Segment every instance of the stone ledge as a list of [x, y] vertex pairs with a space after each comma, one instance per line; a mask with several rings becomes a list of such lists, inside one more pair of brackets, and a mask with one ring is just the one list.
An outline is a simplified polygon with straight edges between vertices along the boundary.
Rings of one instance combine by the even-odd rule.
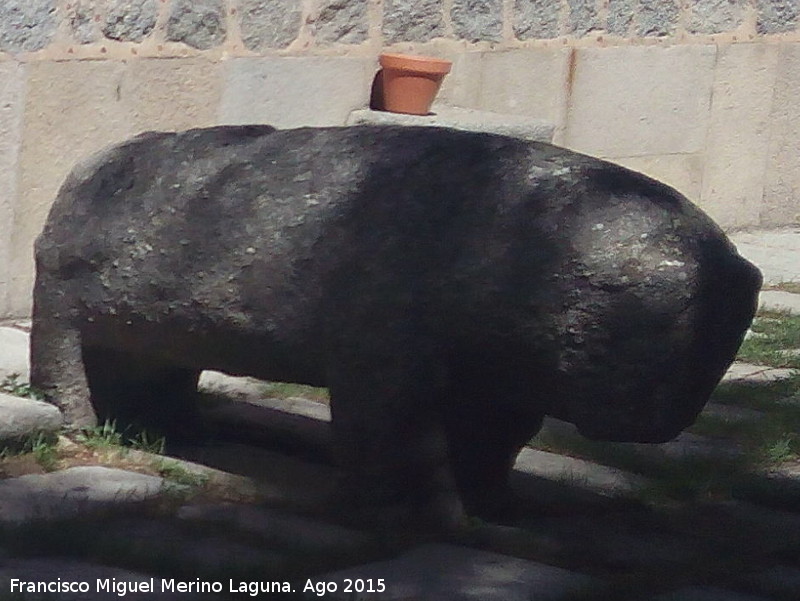
[[411, 115], [364, 109], [353, 111], [348, 118], [347, 125], [371, 124], [376, 125], [399, 125], [448, 127], [461, 130], [510, 136], [528, 140], [551, 143], [556, 126], [546, 121], [519, 115], [506, 114], [470, 109], [437, 105], [433, 107], [431, 114], [424, 116]]

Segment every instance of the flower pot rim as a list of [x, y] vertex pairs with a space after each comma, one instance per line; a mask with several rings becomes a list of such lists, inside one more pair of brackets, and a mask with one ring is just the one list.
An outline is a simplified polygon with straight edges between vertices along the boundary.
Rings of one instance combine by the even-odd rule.
[[450, 72], [452, 66], [452, 62], [444, 59], [434, 57], [393, 53], [382, 53], [379, 57], [380, 65], [385, 69], [393, 69], [412, 72], [427, 73], [446, 74]]

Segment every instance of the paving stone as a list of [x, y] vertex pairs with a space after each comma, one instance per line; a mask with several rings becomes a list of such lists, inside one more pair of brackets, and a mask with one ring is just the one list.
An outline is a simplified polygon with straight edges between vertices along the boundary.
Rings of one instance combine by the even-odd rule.
[[795, 30], [797, 26], [797, 21], [800, 8], [795, 0], [756, 0], [757, 18], [756, 26], [758, 33], [765, 34], [770, 34], [781, 33]]
[[515, 0], [514, 11], [515, 18], [513, 26], [515, 36], [521, 40], [554, 38], [559, 36], [559, 22], [560, 2], [532, 2], [528, 0]]
[[554, 125], [546, 121], [525, 116], [434, 105], [430, 115], [418, 116], [370, 110], [357, 110], [352, 112], [347, 120], [347, 125], [370, 124], [428, 126], [449, 127], [461, 130], [505, 135], [535, 141], [551, 142], [554, 131]]
[[383, 32], [386, 43], [405, 42], [427, 42], [434, 38], [443, 36], [445, 32], [443, 17], [443, 0], [385, 0], [384, 5]]
[[[433, 544], [420, 547], [396, 559], [364, 565], [317, 577], [312, 582], [337, 583], [339, 591], [326, 595], [326, 599], [353, 599], [352, 593], [344, 591], [344, 579], [359, 579], [385, 583], [385, 592], [365, 592], [357, 595], [357, 599], [404, 600], [420, 600], [455, 601], [479, 599], [486, 601], [500, 600], [507, 601], [552, 601], [565, 600], [601, 585], [598, 581], [583, 574], [509, 556], [450, 545]], [[315, 598], [314, 594], [305, 593], [308, 599]]]
[[14, 53], [40, 50], [49, 44], [55, 33], [58, 24], [56, 16], [57, 9], [55, 0], [4, 0], [0, 5], [0, 50]]
[[776, 565], [744, 579], [744, 582], [753, 587], [756, 593], [777, 596], [782, 599], [800, 599], [800, 568], [792, 566], [780, 565]]
[[569, 557], [571, 562], [594, 566], [598, 570], [637, 570], [694, 565], [703, 558], [705, 549], [694, 540], [665, 532], [657, 519], [648, 512], [619, 511], [600, 515], [573, 515], [526, 521], [526, 529], [539, 538], [549, 539], [551, 547], [560, 547], [562, 557]]
[[[119, 568], [60, 558], [36, 558], [34, 559], [11, 559], [0, 562], [0, 597], [33, 601], [55, 600], [60, 601], [106, 601], [127, 596], [117, 594], [122, 588], [107, 590], [98, 590], [97, 580], [115, 580], [119, 583], [131, 584], [130, 596], [163, 601], [178, 601], [211, 600], [219, 598], [212, 594], [198, 594], [171, 592], [161, 592], [160, 578]], [[90, 584], [88, 592], [36, 593], [23, 593], [11, 590], [11, 579], [23, 580], [27, 582], [55, 582], [59, 579], [63, 582], [85, 582]], [[153, 578], [154, 592], [144, 591], [133, 593], [132, 585], [140, 583], [150, 583]]]
[[678, 590], [674, 592], [647, 598], [647, 601], [770, 601], [764, 597], [740, 593], [715, 587], [705, 586], [690, 586]]
[[528, 448], [524, 448], [517, 457], [514, 469], [530, 475], [556, 480], [611, 496], [623, 495], [637, 490], [646, 484], [646, 479], [619, 469], [601, 465], [583, 460]]
[[103, 522], [104, 528], [109, 532], [108, 536], [124, 543], [128, 553], [134, 556], [149, 557], [167, 557], [176, 572], [206, 576], [201, 580], [217, 580], [216, 575], [231, 571], [256, 573], [267, 575], [281, 572], [286, 569], [286, 554], [275, 549], [265, 548], [263, 544], [252, 544], [240, 541], [240, 532], [203, 528], [194, 523], [194, 528], [188, 528], [189, 524], [168, 518], [153, 519], [143, 518], [128, 518]]
[[239, 0], [239, 8], [240, 24], [242, 39], [246, 47], [251, 50], [258, 51], [274, 48], [285, 48], [298, 37], [300, 29], [302, 13], [300, 0]]
[[316, 463], [257, 447], [240, 444], [219, 444], [201, 446], [183, 445], [170, 448], [170, 454], [183, 459], [200, 463], [227, 472], [251, 478], [257, 484], [259, 497], [274, 506], [289, 507], [299, 510], [324, 511], [334, 497], [335, 487], [340, 475], [338, 470], [327, 465]]
[[0, 327], [0, 380], [12, 374], [18, 374], [20, 383], [29, 381], [29, 335], [25, 332], [15, 328], [5, 327]]
[[0, 481], [0, 522], [17, 523], [40, 519], [54, 519], [70, 517], [82, 512], [127, 506], [156, 497], [167, 489], [169, 485], [161, 478], [118, 469], [98, 466], [79, 466], [51, 473], [21, 476]]
[[190, 46], [203, 50], [218, 46], [226, 39], [226, 21], [225, 6], [222, 0], [174, 0], [167, 25], [167, 40], [177, 42], [183, 42]]
[[368, 12], [368, 0], [353, 0], [346, 2], [339, 0], [327, 0], [319, 6], [319, 13], [315, 23], [316, 38], [318, 42], [325, 43], [359, 44], [367, 39], [369, 31]]
[[690, 33], [703, 34], [715, 34], [733, 30], [743, 22], [745, 8], [750, 4], [745, 0], [695, 0], [691, 6], [691, 11], [686, 28]]
[[63, 421], [60, 411], [54, 406], [48, 403], [22, 398], [0, 393], [0, 449], [9, 444], [20, 441], [40, 433], [53, 434], [59, 430]]
[[675, 32], [680, 14], [680, 5], [674, 0], [639, 0], [639, 8], [637, 16], [638, 30], [638, 34], [643, 37], [658, 36], [667, 36]]
[[743, 422], [756, 422], [762, 420], [766, 415], [764, 412], [749, 408], [730, 405], [725, 405], [718, 403], [708, 403], [700, 414], [722, 420], [730, 423]]
[[219, 523], [257, 535], [268, 545], [283, 548], [287, 547], [315, 552], [341, 553], [367, 546], [372, 541], [364, 533], [314, 519], [296, 516], [264, 507], [225, 504], [227, 505], [188, 505], [181, 508], [176, 515], [185, 521]]
[[797, 548], [800, 543], [800, 514], [794, 512], [770, 508], [744, 501], [733, 500], [724, 502], [681, 506], [670, 516], [671, 530], [679, 535], [706, 539], [718, 547], [719, 553], [725, 556], [739, 556], [745, 551], [752, 556], [776, 553]]
[[760, 308], [764, 309], [784, 311], [788, 311], [794, 314], [800, 314], [800, 294], [791, 293], [777, 290], [765, 290], [760, 293], [759, 298]]
[[454, 0], [451, 12], [451, 19], [454, 32], [457, 37], [471, 42], [486, 41], [502, 41], [503, 25], [503, 0]]
[[741, 362], [735, 362], [731, 366], [726, 374], [722, 377], [722, 382], [766, 383], [791, 377], [798, 372], [797, 370], [785, 368], [774, 368], [758, 365], [749, 364]]
[[106, 12], [106, 17], [102, 26], [102, 31], [107, 38], [120, 41], [135, 42], [140, 42], [154, 30], [158, 14], [158, 0], [110, 0]]

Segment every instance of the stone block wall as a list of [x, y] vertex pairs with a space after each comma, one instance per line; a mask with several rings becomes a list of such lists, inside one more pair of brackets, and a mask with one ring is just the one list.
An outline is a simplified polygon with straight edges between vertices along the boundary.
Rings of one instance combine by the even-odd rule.
[[795, 0], [1, 0], [0, 5], [0, 317], [28, 315], [33, 274], [32, 245], [61, 182], [76, 162], [106, 145], [148, 129], [174, 130], [225, 123], [268, 122], [280, 127], [344, 124], [350, 112], [366, 106], [380, 51], [434, 54], [454, 61], [440, 95], [441, 102], [451, 105], [547, 119], [556, 125], [556, 143], [630, 166], [666, 181], [700, 204], [726, 228], [800, 224], [797, 194], [800, 189], [800, 102], [800, 4]]

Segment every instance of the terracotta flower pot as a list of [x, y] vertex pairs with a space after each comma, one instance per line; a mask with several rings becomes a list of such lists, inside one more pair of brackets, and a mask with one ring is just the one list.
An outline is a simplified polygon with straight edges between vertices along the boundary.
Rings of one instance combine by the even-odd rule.
[[450, 70], [452, 65], [450, 61], [437, 58], [396, 54], [381, 54], [379, 59], [382, 70], [382, 107], [385, 111], [418, 115], [425, 115], [429, 113], [431, 105], [441, 85], [443, 78]]

